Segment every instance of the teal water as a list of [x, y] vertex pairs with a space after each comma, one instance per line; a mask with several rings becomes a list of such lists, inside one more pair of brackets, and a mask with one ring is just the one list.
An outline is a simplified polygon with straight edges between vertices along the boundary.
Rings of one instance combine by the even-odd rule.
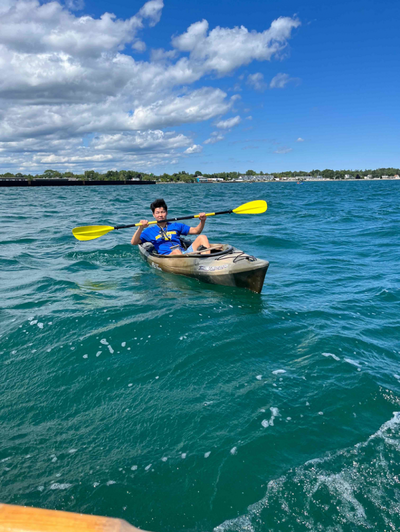
[[[119, 517], [154, 532], [329, 531], [400, 530], [400, 519], [400, 228], [400, 182], [272, 183], [66, 189], [2, 189], [0, 197], [0, 304], [0, 462], [1, 502]], [[226, 287], [217, 287], [157, 272], [144, 263], [130, 243], [131, 230], [116, 232], [90, 242], [77, 242], [70, 231], [76, 225], [134, 223], [149, 214], [148, 204], [157, 196], [166, 198], [173, 216], [233, 208], [253, 199], [266, 199], [270, 208], [260, 216], [224, 216], [207, 220], [205, 233], [215, 242], [227, 242], [271, 263], [261, 295]]]

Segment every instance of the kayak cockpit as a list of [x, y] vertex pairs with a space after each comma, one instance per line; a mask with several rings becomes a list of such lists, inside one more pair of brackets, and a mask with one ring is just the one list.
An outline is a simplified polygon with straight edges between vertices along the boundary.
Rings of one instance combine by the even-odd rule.
[[[203, 248], [200, 250], [185, 254], [179, 255], [161, 255], [157, 253], [153, 244], [147, 242], [139, 245], [151, 256], [156, 257], [161, 259], [184, 258], [208, 258], [208, 259], [222, 256], [233, 252], [234, 249], [233, 246], [226, 244], [210, 244], [210, 248]], [[181, 245], [184, 250], [186, 250], [191, 246], [191, 241], [185, 239], [181, 239]]]

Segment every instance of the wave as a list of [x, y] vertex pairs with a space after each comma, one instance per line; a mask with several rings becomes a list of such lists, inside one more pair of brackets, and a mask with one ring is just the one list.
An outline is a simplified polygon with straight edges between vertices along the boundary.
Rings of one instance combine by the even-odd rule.
[[339, 532], [365, 530], [398, 530], [400, 526], [400, 509], [397, 501], [400, 494], [397, 465], [400, 459], [400, 412], [394, 412], [392, 418], [381, 426], [379, 430], [362, 443], [335, 453], [329, 453], [324, 457], [308, 461], [304, 465], [290, 471], [279, 479], [270, 481], [264, 498], [249, 507], [246, 514], [227, 521], [214, 528], [214, 532], [254, 532], [266, 530], [280, 532], [281, 530], [297, 532], [305, 530], [322, 531], [330, 530]]

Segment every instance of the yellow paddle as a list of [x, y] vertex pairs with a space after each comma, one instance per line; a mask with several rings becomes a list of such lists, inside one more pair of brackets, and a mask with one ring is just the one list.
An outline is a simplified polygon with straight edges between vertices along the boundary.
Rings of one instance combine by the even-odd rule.
[[[114, 227], [101, 225], [77, 227], [72, 230], [72, 232], [76, 239], [83, 241], [93, 240], [102, 236], [113, 230], [135, 227], [142, 225], [139, 223], [134, 224]], [[258, 200], [246, 203], [233, 210], [224, 211], [212, 213], [207, 213], [206, 216], [212, 216], [235, 213], [236, 214], [259, 214], [264, 213], [267, 209], [267, 203], [263, 200]], [[170, 222], [189, 219], [198, 218], [200, 215], [192, 215], [183, 217], [166, 219], [165, 222]], [[149, 225], [158, 223], [156, 221], [150, 221]]]

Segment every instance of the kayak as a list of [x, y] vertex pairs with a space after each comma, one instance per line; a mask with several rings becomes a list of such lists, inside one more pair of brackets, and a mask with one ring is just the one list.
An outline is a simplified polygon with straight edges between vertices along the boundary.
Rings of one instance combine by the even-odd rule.
[[[203, 250], [180, 255], [160, 255], [155, 252], [154, 246], [150, 243], [143, 243], [138, 246], [141, 257], [154, 268], [166, 272], [194, 278], [207, 283], [246, 288], [257, 293], [261, 292], [269, 262], [254, 257], [227, 244], [210, 244], [209, 255]], [[191, 242], [184, 242], [185, 249]]]

